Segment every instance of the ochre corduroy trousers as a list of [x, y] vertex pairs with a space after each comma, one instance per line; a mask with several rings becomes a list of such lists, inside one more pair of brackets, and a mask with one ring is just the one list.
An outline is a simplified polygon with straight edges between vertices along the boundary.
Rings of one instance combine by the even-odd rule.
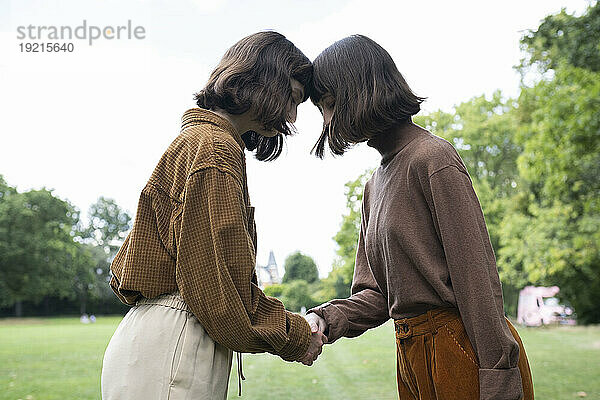
[[[395, 321], [397, 356], [397, 377], [399, 400], [479, 400], [479, 368], [476, 356], [468, 337], [457, 309], [435, 309], [416, 317]], [[534, 396], [532, 377], [526, 353], [522, 342], [515, 328], [507, 318], [508, 326], [520, 348], [518, 365], [521, 376], [524, 396], [522, 400], [532, 400]]]

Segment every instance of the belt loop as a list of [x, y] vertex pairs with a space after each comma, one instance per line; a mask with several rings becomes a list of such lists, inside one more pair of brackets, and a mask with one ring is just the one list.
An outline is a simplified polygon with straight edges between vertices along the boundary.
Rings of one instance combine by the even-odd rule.
[[428, 310], [427, 312], [427, 316], [431, 329], [432, 334], [435, 335], [437, 334], [437, 327], [434, 320], [431, 310]]
[[403, 318], [405, 319], [397, 320], [395, 322], [395, 328], [397, 335], [398, 339], [405, 339], [409, 338], [413, 336], [412, 326], [408, 323], [408, 318]]

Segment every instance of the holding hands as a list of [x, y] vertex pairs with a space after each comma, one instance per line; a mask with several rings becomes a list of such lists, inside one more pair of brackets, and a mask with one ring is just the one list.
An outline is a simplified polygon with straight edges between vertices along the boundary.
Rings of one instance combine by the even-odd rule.
[[322, 352], [322, 347], [327, 341], [327, 337], [323, 333], [326, 329], [327, 326], [326, 321], [315, 313], [311, 313], [305, 316], [305, 318], [310, 325], [312, 334], [310, 344], [306, 353], [299, 361], [310, 367]]

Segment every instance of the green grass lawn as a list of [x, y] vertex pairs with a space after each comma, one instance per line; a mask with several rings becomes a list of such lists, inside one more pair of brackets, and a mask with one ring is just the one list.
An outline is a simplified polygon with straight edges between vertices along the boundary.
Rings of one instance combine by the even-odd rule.
[[[99, 317], [95, 324], [82, 325], [77, 318], [20, 319], [0, 319], [0, 400], [100, 399], [100, 372], [103, 352], [121, 317]], [[270, 355], [244, 355], [244, 366], [246, 380], [243, 385], [243, 399], [397, 399], [395, 387], [395, 348], [391, 322], [356, 339], [343, 339], [334, 345], [325, 348], [322, 355], [312, 368], [295, 363], [287, 363]], [[537, 400], [578, 399], [577, 392], [586, 392], [586, 399], [600, 399], [600, 326], [590, 327], [560, 327], [533, 329], [519, 329], [527, 350], [532, 368]], [[237, 397], [237, 377], [234, 363], [230, 383], [230, 398]]]

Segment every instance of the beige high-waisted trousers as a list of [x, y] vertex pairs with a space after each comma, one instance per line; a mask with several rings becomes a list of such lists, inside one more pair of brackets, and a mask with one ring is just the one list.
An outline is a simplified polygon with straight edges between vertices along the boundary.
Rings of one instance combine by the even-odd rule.
[[190, 310], [179, 293], [175, 293], [139, 301], [125, 316], [117, 328], [108, 345], [104, 355], [101, 379], [102, 400], [177, 400], [190, 399], [199, 400], [226, 399], [230, 372], [232, 363], [232, 351], [218, 344], [211, 339]]

